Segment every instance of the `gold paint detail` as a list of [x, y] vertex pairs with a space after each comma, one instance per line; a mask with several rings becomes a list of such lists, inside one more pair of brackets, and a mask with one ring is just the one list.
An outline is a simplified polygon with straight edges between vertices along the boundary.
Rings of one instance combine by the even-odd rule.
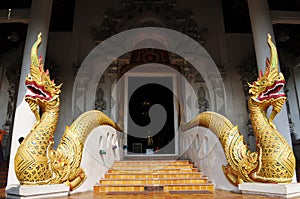
[[37, 120], [28, 134], [18, 148], [15, 156], [14, 163], [15, 172], [20, 184], [25, 185], [59, 184], [64, 183], [70, 186], [70, 190], [74, 190], [82, 184], [86, 178], [85, 172], [80, 166], [84, 144], [86, 139], [92, 130], [97, 127], [103, 125], [109, 125], [121, 132], [121, 129], [109, 117], [102, 112], [95, 110], [87, 111], [77, 118], [69, 128], [67, 126], [61, 141], [56, 150], [53, 149], [53, 136], [57, 126], [60, 100], [59, 99], [61, 84], [57, 86], [50, 78], [49, 71], [44, 71], [44, 66], [42, 62], [42, 58], [37, 55], [39, 47], [42, 41], [42, 36], [40, 32], [37, 40], [32, 47], [31, 54], [31, 60], [30, 73], [26, 76], [25, 84], [30, 92], [25, 97], [26, 102], [28, 103]]
[[[228, 180], [235, 186], [241, 183], [246, 182], [277, 183], [288, 183], [292, 182], [295, 169], [295, 157], [292, 149], [283, 136], [277, 130], [273, 120], [280, 111], [286, 100], [284, 93], [279, 93], [285, 84], [285, 80], [283, 74], [279, 72], [277, 50], [271, 39], [271, 37], [268, 33], [268, 43], [270, 50], [271, 58], [266, 60], [266, 67], [264, 75], [260, 70], [258, 80], [250, 84], [248, 105], [250, 112], [250, 117], [257, 143], [256, 144], [257, 151], [252, 153], [244, 142], [243, 135], [239, 132], [238, 127], [233, 125], [226, 117], [214, 112], [205, 112], [200, 114], [194, 119], [189, 122], [182, 127], [183, 132], [197, 126], [202, 126], [211, 129], [218, 137], [222, 145], [228, 164], [223, 167], [223, 171]], [[267, 110], [272, 106], [272, 112], [268, 118]]]

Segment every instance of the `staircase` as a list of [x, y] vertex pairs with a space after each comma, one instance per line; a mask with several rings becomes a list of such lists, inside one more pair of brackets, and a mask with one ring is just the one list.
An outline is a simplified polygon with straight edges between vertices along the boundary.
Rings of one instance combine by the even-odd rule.
[[131, 161], [125, 160], [127, 161], [116, 161], [97, 185], [94, 186], [94, 191], [97, 192], [122, 193], [131, 193], [153, 191], [160, 191], [174, 193], [178, 193], [182, 192], [187, 193], [214, 193], [214, 184], [208, 181], [208, 177], [202, 176], [202, 174], [192, 163], [187, 160], [158, 160], [154, 161], [142, 160]]

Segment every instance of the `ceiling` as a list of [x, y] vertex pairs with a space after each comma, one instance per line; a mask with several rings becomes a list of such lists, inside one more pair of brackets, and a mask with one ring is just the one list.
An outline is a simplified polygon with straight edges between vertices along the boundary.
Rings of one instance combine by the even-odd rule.
[[[247, 3], [247, 0], [222, 0], [223, 14], [226, 33], [251, 33], [251, 27]], [[50, 25], [50, 32], [59, 31], [72, 31], [75, 2], [74, 0], [53, 0], [52, 15]], [[0, 23], [0, 55], [3, 53], [24, 43], [26, 36], [27, 28], [27, 24], [17, 23]], [[300, 25], [286, 24], [277, 24], [273, 26], [276, 39], [283, 34], [289, 39], [285, 41], [277, 41], [277, 47], [285, 50], [297, 56], [300, 56]], [[268, 0], [270, 10], [293, 11], [300, 11], [300, 0]], [[27, 8], [31, 7], [32, 0], [0, 0], [0, 9]]]
[[[222, 0], [223, 13], [224, 19], [225, 29], [226, 33], [252, 33], [251, 25], [247, 3], [247, 0]], [[281, 48], [288, 52], [293, 54], [296, 56], [300, 56], [300, 24], [277, 24], [273, 25], [274, 34], [275, 34], [277, 48]], [[295, 11], [300, 12], [300, 0], [268, 0], [269, 9], [273, 11]], [[284, 35], [285, 39], [282, 39]]]
[[[73, 17], [74, 13], [75, 1], [73, 0], [53, 0], [52, 12], [50, 24], [50, 32], [65, 31], [72, 31], [73, 25]], [[19, 45], [23, 45], [26, 38], [27, 29], [28, 25], [21, 23], [0, 23], [0, 55], [5, 52], [13, 48], [17, 48]], [[31, 8], [32, 0], [0, 0], [0, 9], [12, 9]]]

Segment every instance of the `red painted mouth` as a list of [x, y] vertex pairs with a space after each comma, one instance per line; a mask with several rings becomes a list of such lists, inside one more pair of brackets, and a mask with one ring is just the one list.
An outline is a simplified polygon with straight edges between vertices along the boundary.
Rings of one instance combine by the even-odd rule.
[[279, 92], [284, 86], [285, 85], [285, 81], [283, 80], [279, 80], [281, 81], [275, 81], [275, 82], [272, 86], [268, 86], [263, 93], [262, 93], [258, 96], [258, 100], [263, 101], [263, 100], [276, 99], [280, 97], [285, 97], [285, 94], [281, 92]]
[[26, 86], [30, 92], [30, 93], [26, 95], [26, 98], [38, 99], [49, 100], [52, 98], [52, 95], [48, 92], [44, 90], [44, 86], [37, 85], [36, 83], [32, 81], [26, 80], [25, 83]]

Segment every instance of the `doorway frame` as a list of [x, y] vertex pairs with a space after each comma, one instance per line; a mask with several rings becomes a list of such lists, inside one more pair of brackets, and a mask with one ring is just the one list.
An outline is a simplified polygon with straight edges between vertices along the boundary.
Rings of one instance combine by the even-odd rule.
[[125, 79], [124, 86], [124, 124], [125, 140], [126, 146], [128, 143], [127, 139], [128, 125], [128, 107], [129, 103], [128, 96], [128, 79], [131, 77], [161, 77], [172, 78], [172, 85], [173, 101], [173, 105], [174, 115], [173, 113], [174, 121], [174, 129], [175, 149], [175, 153], [169, 154], [129, 154], [127, 150], [124, 151], [124, 156], [127, 157], [164, 157], [174, 156], [178, 157], [179, 153], [179, 141], [178, 122], [178, 111], [180, 111], [181, 110], [177, 110], [176, 103], [177, 99], [176, 98], [178, 95], [177, 83], [177, 79], [178, 75], [174, 72], [128, 72], [124, 74]]

